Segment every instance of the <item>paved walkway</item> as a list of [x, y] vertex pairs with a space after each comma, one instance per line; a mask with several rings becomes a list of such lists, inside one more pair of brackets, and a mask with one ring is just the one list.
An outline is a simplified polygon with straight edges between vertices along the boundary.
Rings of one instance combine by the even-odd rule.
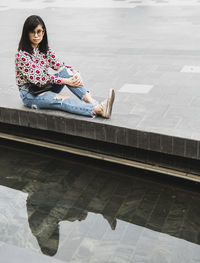
[[26, 2], [22, 0], [2, 0], [1, 2], [0, 9], [2, 10], [6, 10], [12, 8], [22, 9], [26, 8], [35, 9], [39, 9], [49, 7], [65, 7], [98, 8], [134, 8], [138, 6], [156, 6], [154, 7], [161, 6], [198, 6], [200, 5], [200, 1], [198, 0], [94, 0], [44, 0], [38, 1], [40, 0], [28, 1]]
[[[72, 1], [65, 1], [65, 6], [61, 8], [62, 1], [43, 1], [40, 7], [47, 7], [39, 10], [40, 4], [33, 0], [31, 6], [21, 1], [15, 2], [14, 8], [10, 9], [12, 2], [2, 2], [0, 16], [1, 36], [0, 34], [1, 48], [0, 52], [1, 60], [1, 82], [0, 87], [1, 91], [0, 106], [9, 108], [26, 110], [21, 103], [15, 83], [14, 64], [14, 56], [18, 43], [23, 23], [26, 17], [32, 14], [38, 14], [42, 16], [47, 26], [51, 46], [56, 49], [59, 56], [70, 65], [81, 71], [86, 85], [98, 100], [104, 99], [110, 87], [116, 90], [116, 99], [111, 120], [91, 119], [58, 112], [60, 116], [68, 116], [72, 118], [143, 132], [141, 139], [141, 147], [148, 148], [150, 143], [148, 133], [171, 136], [184, 139], [178, 144], [183, 154], [187, 152], [187, 141], [192, 140], [192, 150], [194, 156], [199, 158], [200, 120], [200, 1], [122, 1], [106, 1], [110, 3], [105, 7], [105, 1], [82, 1], [82, 5], [79, 0], [76, 9]], [[29, 9], [35, 5], [36, 9]]]

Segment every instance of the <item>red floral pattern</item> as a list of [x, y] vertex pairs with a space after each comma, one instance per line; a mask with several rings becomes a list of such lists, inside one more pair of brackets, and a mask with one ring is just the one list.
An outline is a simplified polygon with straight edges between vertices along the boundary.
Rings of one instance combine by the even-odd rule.
[[[49, 48], [46, 56], [37, 49], [34, 49], [33, 53], [32, 55], [24, 51], [20, 51], [16, 53], [15, 57], [16, 73], [16, 82], [18, 86], [22, 86], [27, 83], [33, 83], [39, 86], [40, 86], [44, 85], [48, 83], [57, 84], [61, 84], [61, 82], [62, 78], [53, 75], [48, 73], [48, 68], [50, 67], [55, 70], [57, 70], [66, 65], [58, 59], [56, 55], [54, 51], [53, 51]], [[70, 66], [65, 66], [68, 67]]]

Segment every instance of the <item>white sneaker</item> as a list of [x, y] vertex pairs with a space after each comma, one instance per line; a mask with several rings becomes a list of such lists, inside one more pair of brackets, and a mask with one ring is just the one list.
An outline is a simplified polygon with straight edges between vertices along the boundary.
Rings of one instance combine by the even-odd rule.
[[103, 114], [102, 112], [102, 117], [109, 119], [111, 115], [112, 111], [112, 108], [115, 97], [115, 93], [113, 89], [110, 89], [109, 92], [108, 98], [101, 103], [100, 106], [102, 108]]

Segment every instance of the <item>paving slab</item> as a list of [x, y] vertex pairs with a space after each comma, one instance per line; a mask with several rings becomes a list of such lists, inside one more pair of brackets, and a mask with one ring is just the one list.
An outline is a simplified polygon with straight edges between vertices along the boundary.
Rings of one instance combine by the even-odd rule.
[[[19, 1], [11, 6], [12, 1], [4, 3], [0, 7], [1, 48], [0, 52], [1, 60], [1, 73], [0, 122], [66, 134], [90, 139], [105, 142], [189, 158], [200, 159], [199, 151], [200, 131], [200, 61], [200, 50], [199, 46], [200, 36], [200, 2], [196, 1], [106, 1], [99, 1], [93, 2], [89, 1], [64, 1], [43, 1], [40, 8], [38, 1], [31, 1], [32, 5]], [[38, 14], [43, 18], [47, 26], [50, 44], [64, 61], [81, 72], [86, 86], [97, 99], [103, 100], [106, 96], [110, 87], [116, 90], [116, 98], [111, 119], [107, 120], [98, 117], [94, 119], [52, 110], [39, 110], [35, 111], [24, 107], [19, 97], [19, 93], [15, 83], [14, 58], [24, 21], [30, 14]], [[64, 92], [68, 93], [67, 88]]]

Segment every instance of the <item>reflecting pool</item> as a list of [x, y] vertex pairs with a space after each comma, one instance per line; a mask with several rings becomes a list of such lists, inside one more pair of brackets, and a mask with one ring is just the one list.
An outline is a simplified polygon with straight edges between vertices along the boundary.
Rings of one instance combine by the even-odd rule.
[[134, 169], [116, 166], [90, 160], [79, 159], [72, 156], [56, 152], [43, 150], [39, 152], [36, 148], [26, 147], [16, 144], [14, 148], [10, 146], [0, 145], [0, 253], [4, 263], [13, 261], [23, 263], [26, 258], [37, 258], [37, 262], [107, 262], [114, 263], [129, 262], [154, 263], [200, 262], [200, 196], [198, 185], [160, 176]]

